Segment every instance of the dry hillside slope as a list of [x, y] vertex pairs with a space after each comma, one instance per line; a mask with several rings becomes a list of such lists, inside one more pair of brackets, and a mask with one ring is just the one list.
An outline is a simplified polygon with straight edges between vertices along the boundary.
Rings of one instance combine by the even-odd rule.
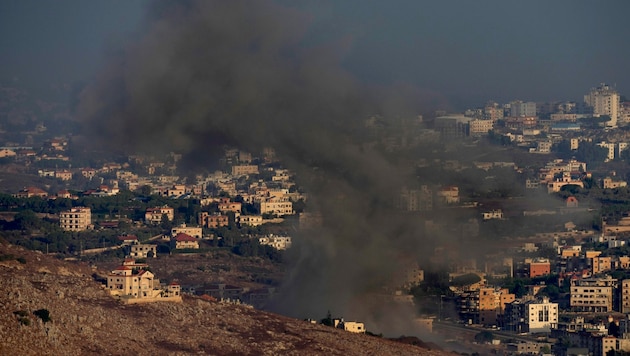
[[[356, 334], [260, 311], [241, 305], [225, 304], [187, 296], [182, 303], [159, 302], [141, 305], [124, 305], [109, 296], [101, 284], [92, 278], [94, 272], [88, 265], [65, 262], [46, 255], [4, 243], [0, 243], [0, 349], [0, 355], [190, 355], [318, 355], [445, 355], [443, 351], [425, 349], [372, 336]], [[48, 315], [51, 321], [44, 322]]]

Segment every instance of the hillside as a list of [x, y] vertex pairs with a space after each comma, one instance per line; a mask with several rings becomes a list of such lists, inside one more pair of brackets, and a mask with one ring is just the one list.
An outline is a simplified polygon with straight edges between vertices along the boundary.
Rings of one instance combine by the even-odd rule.
[[[221, 303], [187, 296], [181, 304], [164, 302], [134, 305], [124, 305], [114, 300], [92, 276], [96, 271], [88, 265], [71, 263], [0, 242], [0, 277], [3, 282], [0, 286], [0, 355], [190, 355], [298, 355], [319, 354], [338, 355], [446, 355], [443, 351], [422, 348], [367, 335], [356, 334], [256, 310], [247, 306]], [[49, 315], [50, 321], [44, 322]]]

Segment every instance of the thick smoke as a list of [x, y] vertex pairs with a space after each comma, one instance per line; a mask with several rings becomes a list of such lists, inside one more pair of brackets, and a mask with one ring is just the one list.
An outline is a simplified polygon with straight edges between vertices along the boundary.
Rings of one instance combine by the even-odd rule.
[[296, 245], [291, 254], [292, 265], [274, 309], [297, 317], [323, 317], [328, 309], [336, 315], [379, 322], [380, 307], [361, 302], [363, 294], [380, 290], [402, 266], [400, 261], [414, 261], [430, 249], [431, 242], [423, 236], [419, 223], [392, 213], [390, 197], [409, 182], [412, 172], [398, 167], [372, 148], [354, 142], [363, 121], [372, 115], [383, 115], [417, 113], [417, 108], [397, 98], [419, 98], [402, 91], [386, 95], [383, 89], [369, 93], [340, 64], [351, 41], [346, 37], [324, 41], [313, 36], [310, 17], [307, 13], [268, 1], [196, 1], [155, 3], [149, 12], [145, 32], [140, 38], [114, 54], [98, 80], [83, 93], [78, 111], [94, 144], [148, 152], [177, 150], [185, 153], [200, 167], [226, 143], [256, 151], [265, 146], [273, 147], [286, 165], [294, 170], [312, 198], [307, 204], [323, 213], [324, 226], [315, 232], [296, 237]]

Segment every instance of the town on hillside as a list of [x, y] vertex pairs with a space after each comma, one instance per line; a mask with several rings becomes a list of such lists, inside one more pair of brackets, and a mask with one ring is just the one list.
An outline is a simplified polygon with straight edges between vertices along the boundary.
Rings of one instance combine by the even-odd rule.
[[[31, 106], [19, 89], [3, 85], [0, 92], [0, 237], [10, 243], [67, 259], [108, 267], [103, 286], [114, 297], [126, 303], [178, 301], [188, 293], [265, 309], [292, 287], [282, 282], [302, 248], [318, 245], [313, 236], [336, 233], [348, 228], [371, 230], [370, 219], [385, 225], [399, 220], [413, 226], [414, 245], [398, 247], [399, 236], [384, 236], [382, 265], [388, 274], [378, 286], [364, 290], [366, 300], [410, 308], [409, 321], [425, 331], [445, 335], [458, 342], [476, 341], [501, 352], [571, 355], [605, 355], [630, 349], [630, 101], [611, 86], [603, 83], [585, 91], [583, 100], [541, 103], [516, 100], [506, 103], [488, 102], [460, 113], [438, 112], [411, 117], [364, 117], [349, 140], [391, 162], [390, 171], [378, 171], [378, 175], [396, 177], [374, 194], [375, 214], [364, 220], [344, 220], [348, 225], [334, 223], [360, 198], [340, 190], [328, 195], [317, 189], [331, 180], [324, 164], [314, 162], [310, 170], [294, 169], [273, 146], [261, 148], [220, 146], [220, 158], [207, 170], [186, 171], [181, 151], [166, 154], [86, 152], [64, 106], [42, 105]], [[328, 317], [331, 325], [361, 334], [374, 329], [374, 324]], [[334, 179], [353, 175], [351, 164], [343, 172], [335, 171]], [[354, 241], [342, 247], [355, 249], [371, 241]], [[18, 122], [7, 118], [17, 115], [31, 118]]]

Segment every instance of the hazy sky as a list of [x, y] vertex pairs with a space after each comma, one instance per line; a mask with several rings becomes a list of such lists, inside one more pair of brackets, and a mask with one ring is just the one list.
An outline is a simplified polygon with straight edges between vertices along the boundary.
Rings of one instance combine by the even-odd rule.
[[[456, 108], [481, 105], [488, 99], [503, 101], [515, 99], [542, 101], [547, 100], [579, 100], [586, 91], [601, 82], [614, 83], [621, 94], [630, 95], [630, 48], [627, 44], [630, 36], [630, 24], [627, 20], [630, 4], [627, 0], [605, 1], [568, 0], [544, 1], [432, 1], [410, 0], [387, 1], [361, 0], [329, 1], [285, 1], [312, 14], [311, 36], [322, 41], [338, 40], [344, 43], [343, 64], [361, 80], [378, 84], [405, 83], [446, 98]], [[141, 29], [147, 1], [17, 0], [0, 0], [0, 79], [18, 79], [30, 85], [48, 86], [51, 81], [68, 81], [87, 80], [102, 64], [103, 53]]]

